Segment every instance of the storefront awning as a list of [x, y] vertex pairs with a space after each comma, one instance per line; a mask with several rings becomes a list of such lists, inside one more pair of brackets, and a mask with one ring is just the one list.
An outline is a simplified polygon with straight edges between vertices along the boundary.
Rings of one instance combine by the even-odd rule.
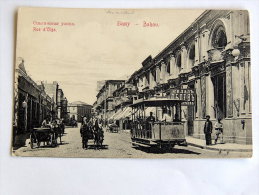
[[123, 111], [114, 118], [115, 119], [117, 120], [126, 118], [127, 117], [131, 117], [132, 109], [130, 107], [126, 107]]

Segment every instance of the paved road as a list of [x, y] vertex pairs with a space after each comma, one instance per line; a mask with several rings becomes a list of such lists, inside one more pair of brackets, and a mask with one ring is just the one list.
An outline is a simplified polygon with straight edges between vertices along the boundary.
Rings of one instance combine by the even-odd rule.
[[[146, 149], [133, 148], [131, 143], [130, 136], [129, 132], [123, 132], [115, 133], [105, 132], [104, 139], [104, 145], [108, 145], [105, 149], [95, 150], [93, 147], [87, 150], [82, 149], [81, 144], [81, 139], [79, 131], [79, 128], [66, 128], [66, 134], [62, 138], [64, 143], [54, 148], [41, 146], [43, 147], [32, 149], [28, 146], [26, 147], [22, 147], [14, 151], [14, 155], [21, 156], [29, 156], [52, 157], [83, 157], [100, 158], [104, 157], [113, 158], [217, 158], [244, 157], [248, 155], [248, 154], [244, 152], [240, 153], [231, 152], [227, 154], [226, 152], [218, 153], [220, 152], [214, 151], [206, 150], [190, 146], [186, 147], [182, 146], [177, 146], [170, 152], [166, 151], [162, 153], [154, 152], [150, 152]], [[93, 145], [92, 139], [89, 144]]]

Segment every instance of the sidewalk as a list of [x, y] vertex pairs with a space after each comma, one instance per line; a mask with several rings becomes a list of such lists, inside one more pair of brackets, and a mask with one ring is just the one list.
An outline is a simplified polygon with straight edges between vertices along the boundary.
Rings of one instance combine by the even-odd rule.
[[252, 145], [247, 145], [231, 143], [227, 143], [214, 145], [215, 144], [207, 146], [205, 143], [205, 140], [195, 138], [187, 136], [186, 139], [188, 145], [201, 148], [204, 149], [220, 151], [228, 151], [228, 152], [232, 151], [237, 152], [252, 152]]

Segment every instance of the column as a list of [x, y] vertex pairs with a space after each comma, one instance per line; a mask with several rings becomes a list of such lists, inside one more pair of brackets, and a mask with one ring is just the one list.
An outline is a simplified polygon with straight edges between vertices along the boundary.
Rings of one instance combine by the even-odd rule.
[[235, 81], [236, 82], [232, 82], [233, 101], [233, 116], [235, 117], [239, 117], [240, 113], [240, 96], [241, 98], [240, 92], [241, 94], [240, 89], [241, 89], [240, 87], [240, 83], [239, 83], [241, 78], [240, 77], [240, 72], [238, 66], [240, 65], [236, 64], [235, 66], [232, 66], [232, 77], [233, 81]]
[[202, 55], [202, 59], [201, 57], [200, 62], [205, 60], [206, 62], [208, 59], [208, 54], [207, 52], [209, 48], [208, 49], [209, 43], [209, 31], [208, 29], [204, 29], [202, 33], [201, 42], [201, 48], [200, 48], [202, 52], [201, 51]]
[[181, 63], [182, 71], [181, 69], [180, 73], [185, 73], [187, 70], [187, 50], [185, 45], [182, 45], [181, 48]]
[[244, 79], [245, 81], [244, 66], [244, 62], [241, 62], [239, 63], [240, 67], [240, 87], [239, 85], [240, 89], [240, 114], [245, 115], [245, 111], [244, 98], [244, 81], [245, 83]]
[[214, 86], [211, 79], [210, 75], [207, 75], [205, 79], [206, 79], [206, 115], [210, 115], [211, 119], [215, 119], [214, 102]]
[[165, 79], [167, 78], [165, 78], [166, 70], [166, 65], [162, 60], [161, 65], [160, 78], [160, 83], [165, 83]]
[[232, 82], [232, 67], [230, 63], [226, 68], [226, 109], [227, 117], [229, 118], [233, 116], [233, 99]]
[[198, 79], [197, 79], [195, 83], [196, 95], [196, 100], [197, 112], [195, 114], [195, 118], [201, 118], [202, 114], [201, 113], [201, 83], [200, 81], [202, 80]]
[[150, 86], [150, 88], [151, 90], [154, 86], [154, 80], [153, 75], [151, 69], [148, 74], [149, 74], [150, 85], [149, 83]]
[[199, 41], [199, 37], [197, 34], [195, 37], [195, 61], [194, 66], [198, 65], [200, 62], [200, 57], [199, 59], [200, 55], [200, 48]]
[[200, 85], [201, 89], [201, 118], [205, 118], [206, 114], [206, 76], [202, 76], [201, 79], [201, 87]]
[[160, 83], [160, 69], [158, 64], [156, 67], [156, 82], [159, 83]]
[[176, 78], [177, 77], [176, 72], [176, 60], [174, 55], [172, 53], [170, 56], [170, 73], [172, 78]]

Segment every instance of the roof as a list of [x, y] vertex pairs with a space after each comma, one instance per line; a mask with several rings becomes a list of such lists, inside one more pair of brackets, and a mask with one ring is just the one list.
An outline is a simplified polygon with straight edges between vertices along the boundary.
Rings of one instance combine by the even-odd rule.
[[80, 101], [73, 101], [75, 102], [71, 102], [70, 105], [85, 105], [88, 106], [86, 105], [92, 106], [84, 102]]
[[181, 102], [185, 102], [182, 100], [178, 100], [171, 98], [163, 97], [159, 98], [155, 97], [157, 98], [143, 99], [143, 98], [136, 101], [131, 105], [131, 107], [135, 107], [139, 106], [144, 105], [147, 107], [159, 107], [167, 105], [173, 105], [178, 102], [178, 103]]

